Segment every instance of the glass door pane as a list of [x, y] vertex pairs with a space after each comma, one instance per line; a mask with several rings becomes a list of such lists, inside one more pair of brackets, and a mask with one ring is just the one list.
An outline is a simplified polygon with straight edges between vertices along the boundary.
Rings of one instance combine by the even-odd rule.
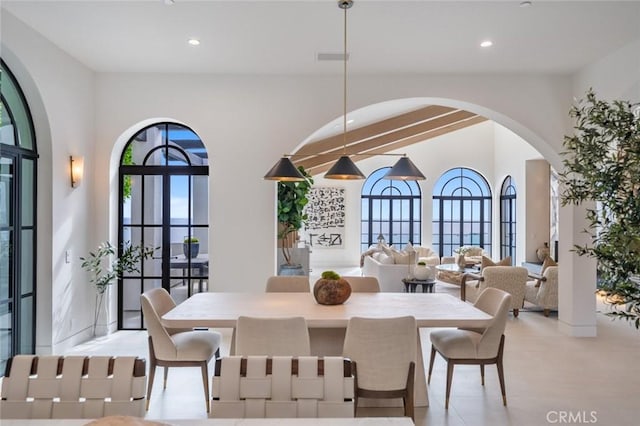
[[13, 267], [13, 256], [12, 251], [14, 234], [13, 229], [14, 221], [13, 217], [14, 205], [13, 188], [14, 158], [1, 157], [0, 162], [0, 371], [4, 371], [5, 363], [14, 351], [14, 301], [15, 293], [13, 283], [14, 272]]

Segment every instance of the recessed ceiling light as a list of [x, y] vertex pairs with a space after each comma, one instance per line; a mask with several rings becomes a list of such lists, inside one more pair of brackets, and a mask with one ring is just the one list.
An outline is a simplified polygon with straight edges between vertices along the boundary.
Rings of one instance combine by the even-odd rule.
[[164, 4], [168, 6], [170, 6], [174, 4], [175, 4], [175, 0], [164, 0]]
[[193, 46], [197, 46], [200, 45], [200, 40], [196, 38], [189, 38], [188, 40], [188, 44]]
[[480, 46], [484, 48], [489, 47], [491, 47], [493, 44], [493, 42], [489, 40], [485, 40], [480, 43]]
[[525, 8], [532, 6], [532, 1], [526, 0], [522, 1], [519, 3], [520, 7]]
[[352, 123], [356, 120], [353, 119], [348, 119], [347, 122], [347, 124], [351, 124]]

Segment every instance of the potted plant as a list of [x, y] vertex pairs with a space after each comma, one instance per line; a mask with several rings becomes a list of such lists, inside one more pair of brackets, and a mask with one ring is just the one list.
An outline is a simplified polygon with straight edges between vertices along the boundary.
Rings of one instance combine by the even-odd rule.
[[589, 90], [585, 98], [571, 108], [570, 116], [575, 119], [574, 134], [564, 138], [563, 171], [559, 176], [564, 189], [560, 197], [563, 205], [571, 204], [579, 205], [587, 201], [595, 202], [595, 206], [585, 209], [591, 243], [574, 247], [575, 253], [596, 258], [598, 262], [599, 286], [615, 309], [607, 315], [634, 321], [636, 328], [640, 328], [640, 290], [638, 278], [640, 274], [640, 186], [638, 179], [640, 172], [640, 105], [624, 101], [607, 102], [597, 99], [593, 91]]
[[122, 254], [117, 258], [116, 248], [107, 241], [100, 244], [96, 250], [89, 253], [88, 257], [79, 257], [82, 262], [81, 267], [91, 274], [90, 283], [96, 286], [96, 301], [93, 326], [93, 334], [95, 335], [97, 322], [99, 315], [103, 308], [104, 300], [104, 295], [108, 286], [112, 285], [116, 279], [121, 278], [124, 273], [134, 273], [139, 272], [139, 264], [143, 260], [151, 257], [156, 249], [128, 243], [123, 244]]
[[199, 252], [199, 238], [191, 236], [193, 237], [185, 237], [183, 241], [183, 252], [186, 258], [194, 258], [198, 256]]
[[307, 221], [307, 214], [303, 211], [308, 202], [307, 195], [313, 183], [312, 177], [301, 166], [297, 169], [305, 176], [306, 180], [297, 182], [278, 182], [278, 205], [277, 209], [278, 223], [278, 236], [285, 264], [281, 266], [281, 270], [286, 269], [301, 269], [301, 265], [295, 265], [292, 258], [291, 249], [295, 244], [297, 233]]

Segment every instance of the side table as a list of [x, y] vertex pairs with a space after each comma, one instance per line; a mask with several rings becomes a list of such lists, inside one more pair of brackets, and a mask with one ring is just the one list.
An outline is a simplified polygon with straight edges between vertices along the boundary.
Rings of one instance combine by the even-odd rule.
[[420, 280], [413, 278], [405, 278], [401, 280], [405, 286], [406, 292], [411, 292], [415, 293], [418, 285], [422, 285], [422, 293], [426, 292], [433, 293], [434, 291], [435, 280], [431, 279], [424, 280]]

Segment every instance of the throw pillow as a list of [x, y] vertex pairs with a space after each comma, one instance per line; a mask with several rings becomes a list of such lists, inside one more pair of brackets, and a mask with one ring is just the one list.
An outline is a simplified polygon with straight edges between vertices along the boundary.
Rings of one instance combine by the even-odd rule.
[[425, 258], [434, 256], [435, 254], [431, 248], [427, 247], [418, 246], [414, 246], [414, 250], [416, 251], [418, 258], [424, 257]]
[[392, 249], [392, 255], [395, 264], [406, 264], [415, 263], [415, 252], [399, 251], [396, 249]]
[[486, 256], [482, 256], [481, 263], [481, 269], [483, 269], [488, 266], [511, 266], [512, 261], [510, 256], [508, 256], [501, 260], [497, 262], [495, 262], [491, 259]]
[[389, 256], [385, 253], [380, 253], [379, 256], [378, 261], [382, 264], [394, 264], [394, 260], [393, 256]]
[[549, 256], [547, 256], [543, 262], [541, 270], [541, 275], [543, 275], [546, 269], [551, 266], [557, 266], [558, 264]]

